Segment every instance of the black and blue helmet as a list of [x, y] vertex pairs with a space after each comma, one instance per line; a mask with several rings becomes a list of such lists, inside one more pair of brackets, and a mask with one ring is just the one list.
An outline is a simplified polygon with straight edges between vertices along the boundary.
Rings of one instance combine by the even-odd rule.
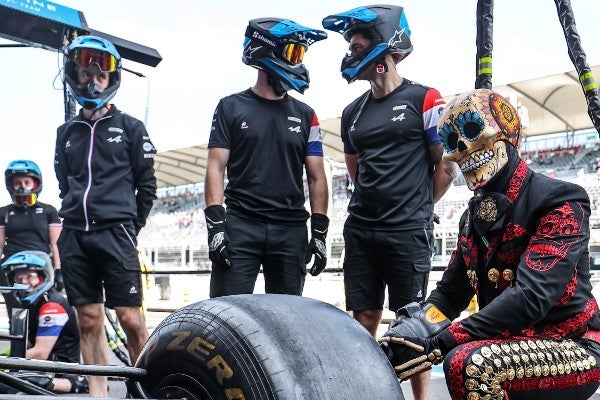
[[244, 48], [242, 60], [245, 64], [264, 70], [271, 76], [280, 81], [285, 91], [293, 89], [302, 93], [309, 87], [309, 74], [302, 61], [305, 52], [310, 45], [326, 38], [327, 34], [323, 31], [302, 26], [290, 20], [277, 18], [259, 18], [250, 20], [245, 33]]
[[372, 5], [355, 8], [345, 12], [331, 15], [323, 19], [322, 24], [325, 29], [341, 33], [348, 43], [355, 32], [364, 32], [372, 41], [372, 45], [357, 55], [348, 55], [343, 59], [341, 69], [342, 75], [349, 83], [354, 81], [364, 69], [373, 63], [378, 62], [387, 54], [394, 54], [403, 59], [411, 53], [413, 49], [410, 38], [411, 32], [402, 6], [390, 5]]
[[[109, 102], [115, 95], [120, 85], [121, 75], [121, 58], [115, 46], [109, 41], [103, 38], [95, 36], [88, 35], [76, 37], [66, 49], [64, 69], [64, 77], [67, 85], [73, 95], [77, 101], [83, 108], [95, 111], [99, 109]], [[77, 66], [87, 68], [95, 64], [102, 72], [108, 72], [110, 77], [108, 87], [104, 89], [98, 87], [91, 82], [89, 83], [79, 84], [77, 77]]]
[[41, 297], [45, 293], [53, 287], [54, 283], [54, 270], [50, 258], [45, 252], [39, 251], [21, 251], [9, 257], [1, 263], [1, 269], [2, 273], [0, 281], [3, 285], [10, 286], [14, 285], [14, 275], [16, 271], [23, 270], [31, 270], [37, 272], [39, 277], [41, 278], [41, 282], [35, 287], [26, 287], [25, 284], [23, 289], [14, 292], [16, 302], [26, 309], [35, 304]]
[[[42, 191], [43, 183], [41, 170], [35, 162], [28, 160], [15, 160], [9, 163], [5, 171], [5, 185], [15, 205], [25, 207], [35, 205], [40, 192]], [[15, 189], [13, 185], [13, 178], [19, 175], [31, 177], [35, 182], [33, 187], [29, 188], [23, 188]]]

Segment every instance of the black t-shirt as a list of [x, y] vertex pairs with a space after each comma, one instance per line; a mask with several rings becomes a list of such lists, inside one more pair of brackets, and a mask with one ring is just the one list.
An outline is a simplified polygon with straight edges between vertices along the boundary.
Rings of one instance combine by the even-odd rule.
[[225, 203], [229, 212], [241, 217], [270, 222], [294, 224], [304, 224], [309, 215], [304, 206], [305, 202], [303, 180], [305, 156], [323, 156], [321, 134], [317, 117], [313, 109], [296, 99], [287, 95], [281, 100], [267, 100], [256, 95], [250, 89], [221, 99], [215, 111], [208, 147], [225, 148], [231, 150], [227, 166], [227, 185], [225, 189]]
[[30, 308], [28, 318], [29, 323], [28, 336], [30, 342], [34, 345], [38, 336], [58, 336], [57, 340], [47, 360], [77, 363], [80, 363], [80, 336], [75, 311], [69, 304], [66, 298], [54, 289], [50, 289], [46, 294], [47, 298], [43, 298], [36, 304]]
[[357, 99], [344, 109], [341, 122], [341, 135], [344, 145], [344, 153], [357, 155], [358, 165], [355, 187], [348, 209], [349, 213], [348, 223], [354, 226], [385, 230], [406, 230], [430, 228], [432, 224], [433, 198], [432, 168], [429, 159], [428, 148], [430, 144], [441, 143], [437, 134], [437, 124], [444, 102], [438, 91], [404, 79], [403, 83], [394, 91], [383, 98], [377, 99], [372, 98], [370, 91]]
[[3, 253], [5, 259], [10, 256], [20, 251], [42, 251], [46, 253], [50, 253], [49, 240], [49, 227], [54, 226], [61, 227], [61, 222], [56, 209], [52, 206], [38, 201], [33, 207], [20, 207], [12, 204], [0, 208], [0, 229], [4, 230], [6, 242]]

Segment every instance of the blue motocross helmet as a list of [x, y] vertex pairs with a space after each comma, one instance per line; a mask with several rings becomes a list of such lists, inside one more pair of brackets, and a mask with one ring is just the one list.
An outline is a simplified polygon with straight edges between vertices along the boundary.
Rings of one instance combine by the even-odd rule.
[[[15, 205], [22, 207], [29, 207], [35, 205], [40, 192], [42, 191], [43, 184], [41, 170], [35, 162], [27, 160], [17, 160], [10, 162], [5, 171], [5, 185]], [[27, 188], [19, 188], [15, 189], [13, 185], [13, 178], [18, 175], [31, 177], [34, 181], [33, 187]]]
[[348, 43], [355, 32], [362, 32], [372, 41], [372, 45], [357, 55], [348, 55], [343, 58], [341, 68], [342, 76], [351, 84], [368, 66], [375, 62], [380, 62], [386, 54], [394, 54], [401, 60], [408, 56], [413, 50], [410, 38], [411, 32], [402, 6], [390, 5], [372, 5], [355, 8], [348, 11], [328, 16], [322, 20], [323, 28], [341, 33]]
[[[109, 102], [115, 95], [120, 85], [121, 73], [121, 58], [117, 50], [113, 44], [107, 40], [96, 36], [81, 36], [74, 39], [66, 50], [64, 67], [66, 84], [79, 104], [86, 109], [94, 111], [99, 109]], [[87, 68], [95, 64], [101, 71], [109, 73], [109, 84], [106, 89], [99, 87], [92, 82], [79, 84], [77, 74], [78, 68]]]
[[0, 281], [4, 285], [14, 286], [14, 275], [16, 271], [23, 270], [35, 271], [40, 279], [40, 283], [34, 287], [30, 287], [27, 285], [20, 285], [24, 289], [14, 292], [16, 302], [24, 308], [28, 308], [36, 303], [41, 297], [45, 293], [53, 287], [54, 283], [54, 270], [50, 258], [45, 252], [39, 251], [21, 251], [11, 256], [2, 262], [1, 267], [2, 276]]
[[269, 82], [278, 94], [282, 94], [292, 89], [302, 93], [309, 87], [309, 74], [302, 61], [308, 46], [327, 37], [326, 32], [302, 26], [290, 20], [277, 18], [259, 18], [250, 20], [245, 33], [244, 48], [242, 61], [246, 64], [266, 71], [270, 78]]

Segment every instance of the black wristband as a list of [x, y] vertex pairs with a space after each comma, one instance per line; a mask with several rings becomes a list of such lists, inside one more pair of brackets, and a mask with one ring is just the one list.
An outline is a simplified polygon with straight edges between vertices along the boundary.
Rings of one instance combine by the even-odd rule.
[[329, 224], [329, 218], [323, 214], [315, 213], [311, 215], [311, 229], [313, 233], [316, 231], [324, 237], [326, 237]]
[[225, 209], [222, 205], [214, 205], [207, 207], [204, 211], [205, 217], [215, 222], [222, 221], [224, 221], [226, 216]]

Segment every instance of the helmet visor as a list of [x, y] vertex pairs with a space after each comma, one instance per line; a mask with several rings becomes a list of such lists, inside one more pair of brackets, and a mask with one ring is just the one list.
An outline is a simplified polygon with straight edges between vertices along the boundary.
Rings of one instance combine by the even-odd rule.
[[117, 70], [118, 63], [116, 57], [109, 53], [95, 49], [83, 48], [79, 48], [73, 50], [70, 54], [70, 59], [77, 64], [84, 68], [87, 68], [96, 63], [98, 67], [102, 72], [112, 72]]
[[304, 45], [296, 43], [289, 43], [284, 46], [283, 55], [284, 59], [293, 64], [298, 64], [302, 63], [304, 55], [306, 51], [307, 47]]
[[13, 201], [15, 205], [23, 207], [32, 206], [36, 204], [37, 200], [37, 194], [33, 193], [29, 193], [31, 194], [13, 194]]

